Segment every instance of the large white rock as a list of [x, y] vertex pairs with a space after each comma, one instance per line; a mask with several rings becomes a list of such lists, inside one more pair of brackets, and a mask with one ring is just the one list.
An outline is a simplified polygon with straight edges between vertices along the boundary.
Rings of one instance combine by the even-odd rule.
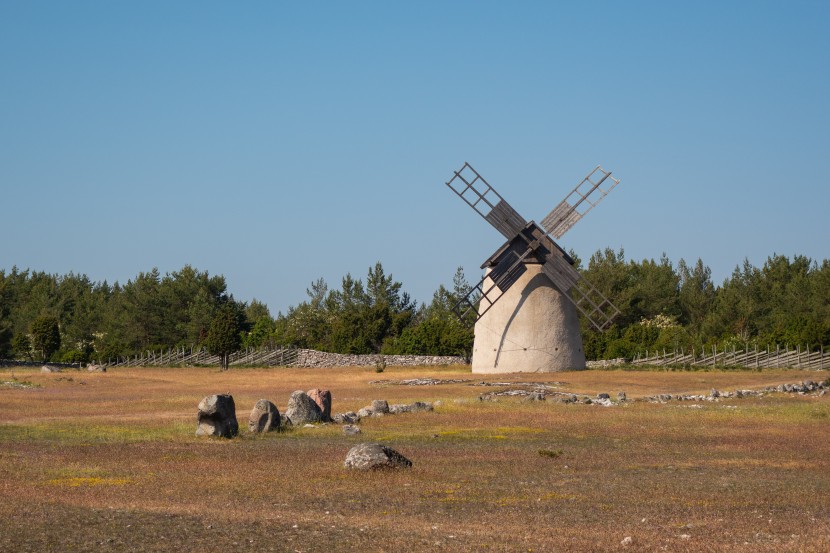
[[[474, 347], [472, 359], [472, 373], [553, 372], [585, 369], [586, 365], [577, 310], [571, 301], [563, 296], [541, 271], [541, 264], [528, 264], [525, 272], [491, 308], [476, 322]], [[485, 291], [490, 284], [489, 278], [485, 283]]]

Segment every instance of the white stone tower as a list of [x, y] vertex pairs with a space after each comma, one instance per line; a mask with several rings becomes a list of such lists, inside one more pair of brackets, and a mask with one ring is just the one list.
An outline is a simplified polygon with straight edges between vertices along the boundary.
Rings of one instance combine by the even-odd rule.
[[584, 369], [586, 365], [577, 310], [572, 302], [565, 298], [542, 271], [540, 264], [528, 264], [527, 269], [499, 300], [475, 322], [475, 339], [472, 360], [472, 372], [477, 373], [552, 372]]
[[472, 368], [474, 373], [548, 372], [585, 369], [585, 360], [580, 329], [579, 312], [600, 331], [610, 327], [619, 310], [573, 268], [574, 262], [551, 237], [559, 238], [613, 189], [620, 182], [598, 166], [539, 224], [525, 220], [467, 163], [446, 184], [508, 240], [482, 266], [487, 275], [454, 307], [462, 321], [476, 324]]

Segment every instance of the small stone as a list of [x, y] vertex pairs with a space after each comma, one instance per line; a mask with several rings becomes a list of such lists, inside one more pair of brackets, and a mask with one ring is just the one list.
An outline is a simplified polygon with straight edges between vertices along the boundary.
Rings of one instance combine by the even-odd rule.
[[372, 416], [373, 412], [373, 410], [369, 407], [362, 407], [357, 413], [358, 418], [363, 418]]
[[207, 396], [198, 405], [196, 436], [217, 436], [229, 438], [238, 434], [238, 423], [236, 417], [233, 397], [229, 394]]
[[347, 435], [354, 435], [361, 434], [362, 432], [360, 428], [354, 425], [348, 424], [343, 426], [343, 433]]
[[632, 545], [633, 541], [632, 537], [628, 536], [627, 536], [621, 541], [621, 545], [626, 546]]
[[341, 424], [352, 424], [358, 422], [360, 418], [357, 413], [351, 412], [337, 414], [332, 417], [334, 422]]
[[412, 462], [391, 447], [375, 443], [362, 443], [351, 448], [346, 457], [344, 464], [345, 468], [364, 470], [390, 468], [408, 468], [412, 466]]
[[691, 538], [691, 535], [687, 534], [681, 534], [680, 537], [680, 539], [687, 540]]
[[621, 402], [627, 400], [627, 396], [625, 392], [623, 391], [621, 391], [617, 393], [617, 400]]
[[719, 391], [718, 390], [713, 388], [710, 392], [710, 396], [713, 398], [717, 398], [721, 395]]

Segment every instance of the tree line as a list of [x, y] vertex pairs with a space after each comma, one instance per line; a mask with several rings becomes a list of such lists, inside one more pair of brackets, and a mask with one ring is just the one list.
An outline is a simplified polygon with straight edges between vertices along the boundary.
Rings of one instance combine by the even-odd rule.
[[[416, 303], [380, 262], [369, 268], [364, 279], [347, 274], [335, 288], [319, 278], [306, 290], [308, 299], [273, 317], [264, 302], [238, 302], [228, 291], [224, 276], [204, 273], [188, 265], [162, 276], [156, 268], [124, 283], [92, 282], [86, 275], [55, 275], [29, 270], [0, 270], [0, 358], [10, 358], [79, 362], [127, 356], [149, 350], [179, 346], [202, 345], [225, 359], [235, 349], [268, 345], [290, 345], [340, 353], [372, 353], [470, 356], [474, 334], [453, 315], [452, 306], [471, 290], [462, 268], [458, 268], [449, 286], [440, 286], [428, 303]], [[710, 269], [699, 259], [693, 265], [681, 260], [675, 267], [665, 254], [658, 260], [626, 261], [623, 250], [604, 249], [593, 254], [585, 265], [571, 252], [581, 273], [622, 311], [612, 329], [600, 334], [583, 321], [584, 348], [589, 359], [632, 357], [647, 350], [699, 349], [705, 346], [796, 344], [813, 349], [830, 343], [830, 261], [816, 262], [806, 257], [773, 255], [759, 268], [744, 260], [720, 286], [713, 283]]]

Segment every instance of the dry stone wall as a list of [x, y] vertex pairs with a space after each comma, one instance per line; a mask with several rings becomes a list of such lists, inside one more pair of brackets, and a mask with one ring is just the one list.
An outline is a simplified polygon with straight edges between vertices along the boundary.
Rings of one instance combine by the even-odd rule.
[[322, 367], [375, 366], [379, 364], [387, 366], [417, 366], [458, 365], [468, 363], [462, 356], [433, 356], [399, 355], [353, 354], [338, 354], [305, 349], [299, 349], [295, 366], [306, 367]]

